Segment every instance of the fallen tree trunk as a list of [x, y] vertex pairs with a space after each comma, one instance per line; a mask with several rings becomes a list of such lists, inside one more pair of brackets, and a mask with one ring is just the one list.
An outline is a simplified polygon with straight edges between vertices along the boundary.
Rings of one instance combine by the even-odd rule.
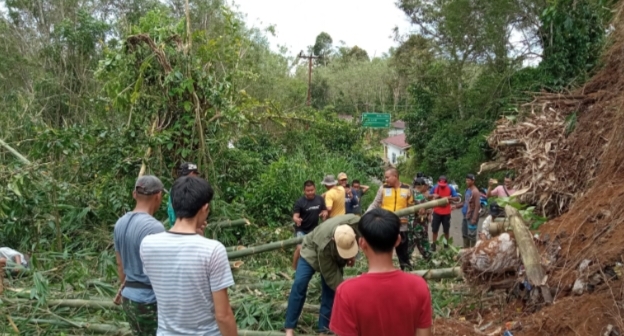
[[208, 223], [207, 229], [208, 228], [227, 228], [245, 225], [245, 226], [248, 225], [252, 224], [248, 220], [244, 218], [239, 218], [241, 219], [231, 220], [226, 220], [213, 223]]
[[525, 270], [527, 279], [531, 285], [539, 288], [546, 303], [552, 303], [552, 296], [549, 289], [546, 284], [547, 277], [544, 269], [541, 263], [541, 258], [533, 240], [532, 235], [517, 209], [507, 205], [505, 209], [506, 214], [510, 221], [514, 236]]

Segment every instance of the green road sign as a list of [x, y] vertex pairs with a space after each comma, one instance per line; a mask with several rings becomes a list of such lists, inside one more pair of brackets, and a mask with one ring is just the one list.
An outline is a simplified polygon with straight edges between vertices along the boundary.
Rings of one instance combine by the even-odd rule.
[[391, 117], [389, 113], [362, 113], [362, 127], [371, 128], [390, 128], [390, 123]]

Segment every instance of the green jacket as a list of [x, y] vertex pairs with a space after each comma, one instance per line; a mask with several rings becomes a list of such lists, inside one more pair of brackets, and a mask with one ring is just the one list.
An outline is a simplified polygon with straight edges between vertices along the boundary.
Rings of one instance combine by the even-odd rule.
[[353, 214], [345, 214], [327, 220], [316, 227], [313, 231], [306, 235], [303, 241], [301, 251], [301, 257], [309, 263], [314, 270], [321, 273], [327, 285], [331, 288], [335, 290], [343, 280], [343, 270], [346, 265], [346, 260], [341, 258], [338, 254], [335, 243], [332, 239], [337, 226], [347, 224], [351, 226], [356, 233], [356, 240], [359, 236], [358, 229], [358, 225], [360, 217]]
[[169, 194], [167, 206], [167, 210], [169, 222], [169, 227], [171, 228], [175, 224], [176, 218], [172, 205], [171, 195]]

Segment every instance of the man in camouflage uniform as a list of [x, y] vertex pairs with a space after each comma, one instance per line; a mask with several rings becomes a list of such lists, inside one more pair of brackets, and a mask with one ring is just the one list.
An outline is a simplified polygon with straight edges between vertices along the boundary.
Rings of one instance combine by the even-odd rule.
[[[431, 257], [430, 246], [428, 236], [428, 225], [429, 215], [425, 209], [421, 209], [417, 214], [411, 216], [409, 223], [408, 237], [409, 245], [409, 250], [410, 256], [413, 252], [415, 247], [417, 248], [424, 259], [429, 260]], [[413, 199], [415, 204], [420, 204], [427, 201], [425, 194], [428, 192], [428, 186], [426, 182], [423, 178], [415, 178], [413, 185], [413, 193], [414, 191]]]

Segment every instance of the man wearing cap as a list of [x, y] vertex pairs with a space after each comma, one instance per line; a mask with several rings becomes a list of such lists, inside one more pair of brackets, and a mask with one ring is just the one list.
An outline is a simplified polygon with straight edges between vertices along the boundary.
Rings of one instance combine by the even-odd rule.
[[329, 219], [317, 227], [304, 238], [301, 253], [295, 274], [295, 279], [289, 297], [285, 324], [286, 336], [293, 336], [298, 319], [301, 314], [306, 297], [309, 281], [316, 272], [320, 272], [322, 289], [321, 296], [321, 304], [318, 325], [319, 333], [328, 333], [336, 287], [343, 281], [343, 270], [345, 266], [353, 266], [358, 250], [356, 231], [359, 217], [352, 214], [346, 214]]
[[[385, 171], [385, 184], [379, 189], [375, 198], [367, 210], [367, 212], [377, 208], [381, 208], [392, 212], [406, 208], [413, 203], [413, 193], [410, 186], [401, 182], [399, 176], [398, 170], [394, 168], [390, 168]], [[400, 244], [395, 249], [402, 270], [411, 269], [411, 262], [409, 253], [408, 232], [408, 216], [401, 217], [401, 223], [400, 234], [402, 239]]]
[[[434, 199], [447, 198], [450, 202], [446, 205], [433, 208], [432, 225], [432, 234], [433, 242], [430, 249], [435, 252], [436, 250], [436, 244], [440, 227], [442, 224], [444, 235], [447, 241], [450, 239], [450, 228], [452, 207], [450, 203], [459, 201], [459, 196], [454, 188], [448, 184], [446, 176], [443, 175], [438, 178], [438, 183], [431, 188], [429, 194], [429, 199]], [[449, 246], [446, 243], [445, 248]]]
[[324, 195], [325, 203], [329, 219], [340, 215], [344, 215], [346, 212], [345, 204], [346, 200], [346, 196], [345, 189], [340, 185], [336, 185], [338, 184], [334, 176], [335, 175], [327, 175], [321, 183], [326, 187], [327, 191]]
[[[178, 172], [178, 178], [184, 176], [198, 176], [199, 174], [197, 165], [188, 162], [180, 165]], [[171, 227], [175, 224], [176, 220], [176, 216], [172, 206], [171, 194], [169, 194], [168, 202], [167, 206], [167, 210], [169, 221], [169, 226]]]
[[466, 181], [467, 189], [465, 195], [464, 204], [462, 210], [464, 217], [462, 223], [462, 227], [463, 247], [466, 248], [473, 247], [476, 243], [477, 230], [480, 208], [480, 192], [475, 184], [475, 174], [468, 174], [466, 177]]
[[338, 176], [338, 182], [340, 186], [342, 186], [345, 191], [345, 213], [347, 214], [354, 213], [355, 207], [359, 205], [359, 200], [352, 190], [350, 185], [348, 183], [348, 178], [345, 172], [341, 172]]
[[140, 244], [146, 236], [166, 231], [163, 225], [152, 216], [160, 207], [162, 200], [164, 188], [162, 183], [157, 177], [150, 175], [144, 175], [137, 180], [133, 193], [133, 197], [136, 201], [136, 205], [133, 211], [126, 214], [117, 221], [114, 228], [114, 241], [119, 279], [123, 286], [122, 295], [122, 307], [132, 330], [135, 335], [155, 335], [157, 328], [157, 312], [156, 297], [148, 277], [144, 272], [143, 264], [140, 257]]

